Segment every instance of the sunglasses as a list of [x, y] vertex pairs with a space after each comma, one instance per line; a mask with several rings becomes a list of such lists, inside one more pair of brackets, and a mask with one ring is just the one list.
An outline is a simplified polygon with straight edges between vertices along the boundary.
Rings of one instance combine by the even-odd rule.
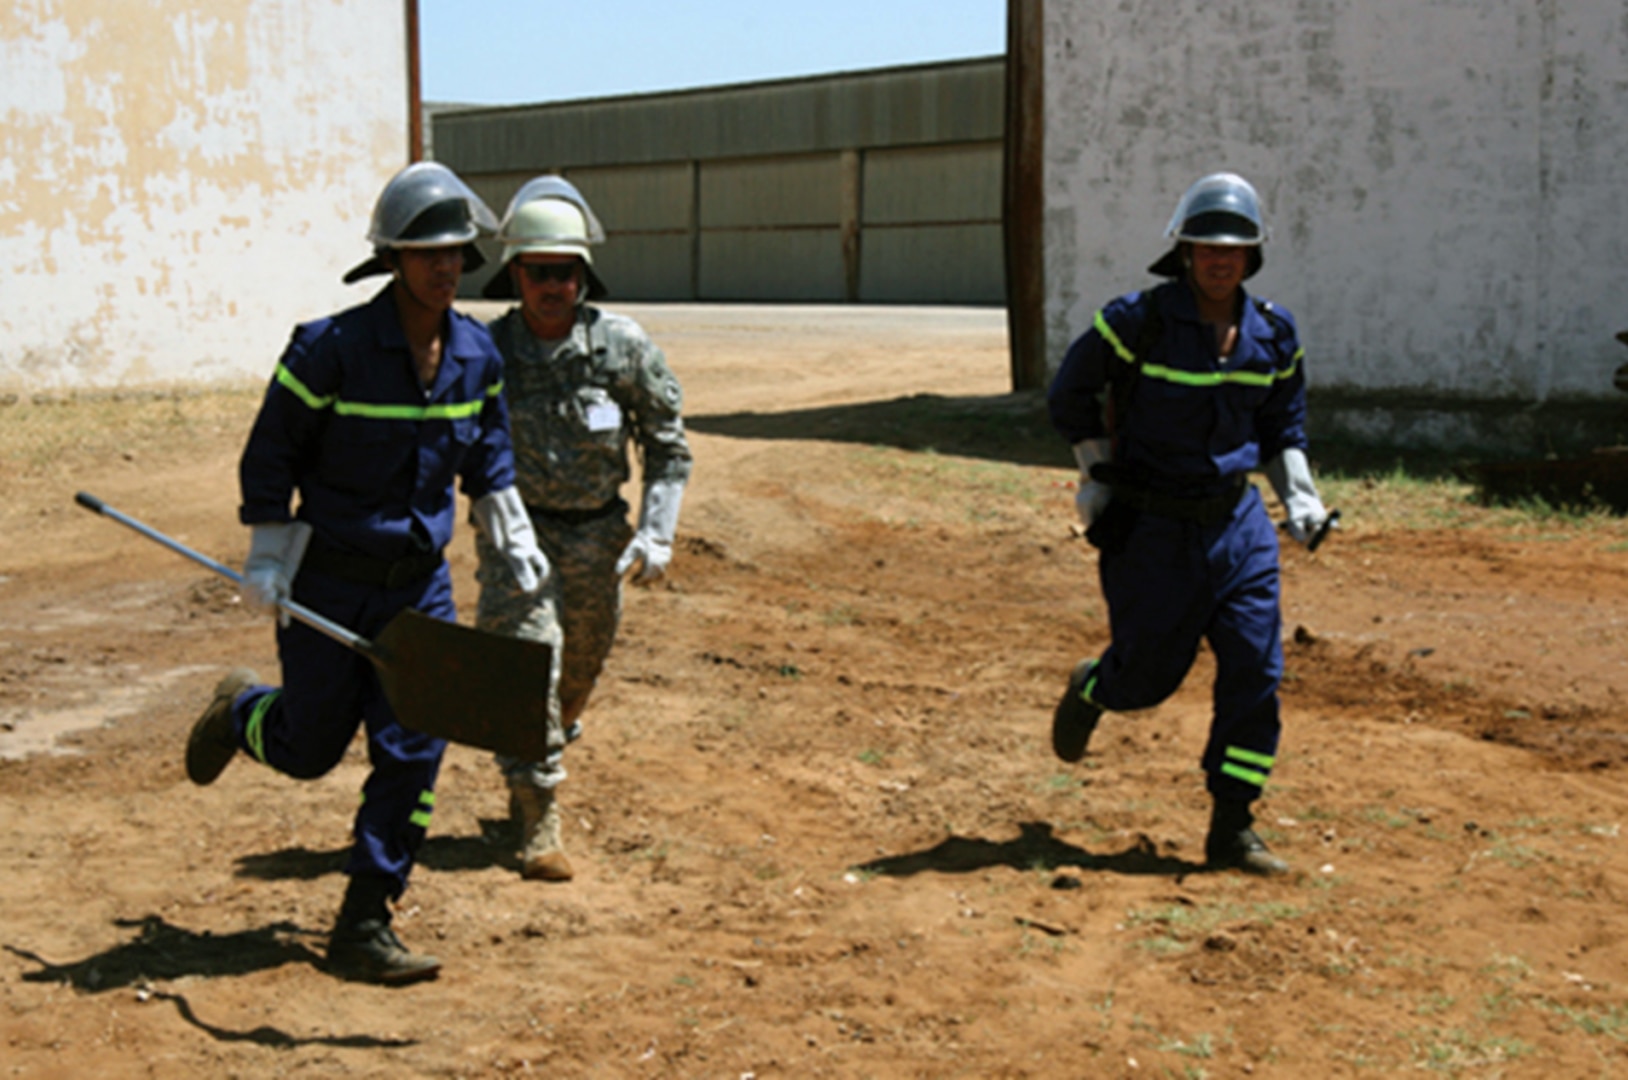
[[548, 282], [565, 283], [575, 279], [577, 272], [577, 265], [574, 261], [567, 263], [519, 263], [520, 268], [531, 283], [538, 285]]

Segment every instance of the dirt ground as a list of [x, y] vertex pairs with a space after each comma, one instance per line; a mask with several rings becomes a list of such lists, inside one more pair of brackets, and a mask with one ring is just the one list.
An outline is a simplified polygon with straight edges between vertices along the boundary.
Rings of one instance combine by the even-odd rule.
[[[320, 964], [364, 763], [360, 742], [329, 777], [296, 783], [240, 757], [213, 787], [190, 786], [180, 766], [185, 735], [226, 666], [277, 670], [269, 625], [242, 612], [231, 584], [71, 502], [82, 489], [225, 562], [241, 560], [235, 465], [257, 393], [0, 405], [0, 741], [0, 1075], [31, 1077], [1306, 1077], [1337, 1076], [1602, 1077], [1628, 1074], [1628, 680], [1628, 528], [1619, 520], [1530, 517], [1360, 476], [1324, 485], [1347, 527], [1315, 554], [1285, 545], [1286, 737], [1260, 825], [1296, 873], [1282, 881], [1200, 872], [1207, 805], [1197, 764], [1208, 712], [1209, 659], [1163, 707], [1105, 720], [1082, 767], [1063, 768], [1048, 751], [1048, 719], [1071, 663], [1106, 642], [1093, 553], [1072, 530], [1072, 470], [1031, 397], [1007, 395], [1003, 314], [990, 311], [629, 306], [666, 348], [684, 386], [697, 465], [668, 582], [627, 595], [624, 630], [567, 761], [567, 841], [579, 876], [564, 885], [519, 880], [500, 779], [482, 751], [449, 749], [430, 836], [397, 920], [404, 940], [446, 962], [438, 981], [395, 990], [337, 982]], [[459, 605], [468, 619], [476, 596], [468, 531], [452, 551]]]

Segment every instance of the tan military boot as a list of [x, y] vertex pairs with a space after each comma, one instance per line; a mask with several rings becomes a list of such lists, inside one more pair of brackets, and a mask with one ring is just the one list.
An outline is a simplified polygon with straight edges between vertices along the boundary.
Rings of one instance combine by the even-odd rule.
[[521, 840], [519, 855], [522, 877], [528, 880], [564, 881], [573, 879], [574, 871], [562, 847], [560, 814], [555, 790], [525, 785], [511, 787], [511, 816], [518, 824]]

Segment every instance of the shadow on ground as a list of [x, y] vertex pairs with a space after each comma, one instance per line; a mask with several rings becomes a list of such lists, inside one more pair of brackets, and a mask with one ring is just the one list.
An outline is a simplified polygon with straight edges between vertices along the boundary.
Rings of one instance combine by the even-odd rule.
[[139, 984], [156, 979], [170, 980], [188, 976], [242, 975], [296, 963], [321, 967], [320, 958], [299, 939], [319, 936], [287, 921], [223, 936], [178, 928], [155, 914], [138, 919], [115, 920], [115, 926], [139, 930], [134, 939], [85, 958], [67, 963], [50, 963], [36, 954], [11, 945], [5, 946], [8, 952], [39, 965], [39, 969], [21, 976], [27, 982], [68, 983], [81, 992], [100, 992]]
[[[433, 836], [426, 838], [417, 855], [416, 864], [439, 871], [463, 871], [515, 865], [513, 851], [518, 844], [508, 819], [482, 819], [480, 836]], [[236, 864], [236, 876], [264, 880], [312, 880], [342, 872], [350, 851], [348, 847], [326, 850], [295, 847], [240, 857]]]
[[[955, 397], [927, 394], [782, 412], [746, 412], [686, 416], [686, 427], [697, 432], [737, 439], [806, 440], [854, 443], [983, 459], [1027, 466], [1073, 468], [1069, 447], [1051, 425], [1042, 391], [1032, 390], [1003, 395]], [[1436, 480], [1459, 477], [1466, 461], [1438, 453], [1317, 440], [1314, 434], [1311, 455], [1318, 472], [1331, 476], [1376, 476], [1400, 472], [1417, 479]]]
[[857, 872], [906, 878], [923, 872], [970, 873], [997, 866], [1026, 871], [1071, 868], [1128, 875], [1178, 876], [1203, 871], [1202, 865], [1159, 854], [1150, 838], [1140, 837], [1131, 849], [1102, 856], [1056, 838], [1049, 822], [1022, 822], [1017, 837], [1006, 842], [951, 836], [931, 848], [917, 852], [880, 858], [853, 867]]
[[951, 397], [929, 394], [776, 413], [746, 412], [685, 417], [685, 427], [696, 432], [740, 439], [807, 440], [847, 442], [986, 459], [1033, 466], [1068, 467], [1073, 463], [1069, 448], [1053, 430], [1047, 417], [1043, 395], [1031, 391], [988, 397]]
[[155, 914], [138, 919], [115, 920], [117, 927], [139, 929], [135, 939], [69, 963], [52, 963], [30, 951], [8, 944], [5, 950], [38, 966], [38, 970], [23, 973], [23, 981], [71, 985], [79, 993], [95, 993], [136, 987], [143, 996], [173, 1004], [184, 1021], [219, 1042], [249, 1043], [284, 1049], [313, 1045], [370, 1049], [416, 1045], [416, 1040], [365, 1035], [299, 1037], [267, 1024], [243, 1031], [212, 1024], [199, 1017], [185, 996], [151, 988], [148, 983], [186, 978], [246, 975], [290, 964], [306, 964], [321, 970], [323, 962], [315, 952], [298, 939], [318, 936], [286, 920], [253, 930], [217, 936], [207, 931], [200, 933], [176, 927]]

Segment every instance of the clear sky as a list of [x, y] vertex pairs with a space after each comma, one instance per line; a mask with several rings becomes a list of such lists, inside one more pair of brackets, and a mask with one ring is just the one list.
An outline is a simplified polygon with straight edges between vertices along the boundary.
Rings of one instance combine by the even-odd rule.
[[573, 4], [534, 0], [419, 0], [422, 96], [425, 101], [503, 105], [658, 91], [1002, 54], [1005, 49], [1006, 0], [667, 0], [578, 0]]

